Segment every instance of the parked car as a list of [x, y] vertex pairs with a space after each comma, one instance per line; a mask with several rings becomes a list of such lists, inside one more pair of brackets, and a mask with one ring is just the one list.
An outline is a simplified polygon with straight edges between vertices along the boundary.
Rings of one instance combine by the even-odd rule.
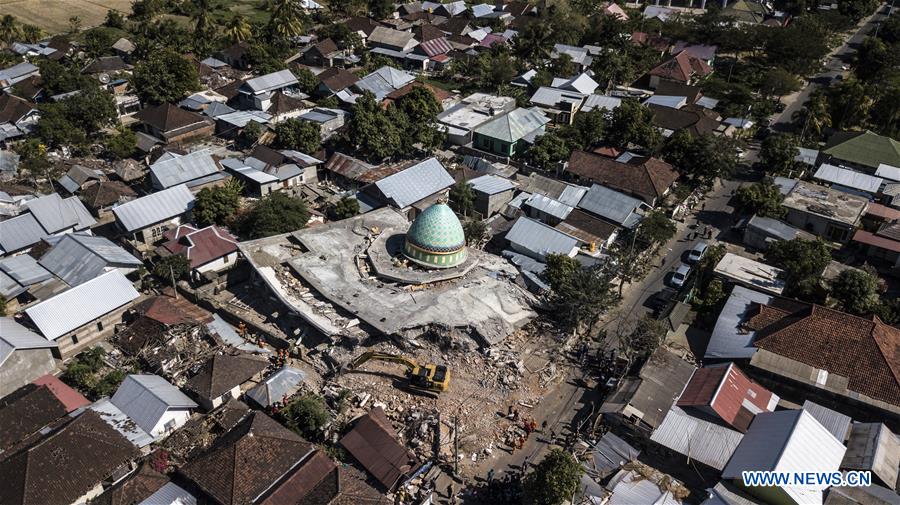
[[708, 248], [709, 244], [705, 241], [698, 241], [694, 246], [689, 252], [687, 258], [689, 263], [694, 264], [700, 261], [703, 256]]
[[691, 266], [682, 263], [673, 273], [671, 279], [671, 284], [673, 287], [680, 288], [684, 286], [691, 272]]

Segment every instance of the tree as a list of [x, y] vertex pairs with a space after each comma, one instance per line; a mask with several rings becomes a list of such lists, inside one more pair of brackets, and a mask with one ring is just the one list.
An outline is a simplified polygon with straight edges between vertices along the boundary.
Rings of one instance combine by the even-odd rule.
[[531, 62], [542, 62], [550, 58], [551, 52], [554, 42], [552, 30], [551, 26], [546, 23], [536, 22], [534, 23], [528, 23], [524, 29], [513, 39], [513, 50], [516, 55], [526, 61]]
[[284, 149], [290, 149], [310, 154], [315, 153], [319, 148], [321, 140], [319, 127], [314, 123], [298, 120], [300, 119], [292, 118], [277, 124], [274, 129], [276, 137], [275, 142], [278, 147]]
[[298, 87], [303, 93], [312, 94], [317, 87], [318, 87], [319, 81], [315, 74], [311, 72], [308, 68], [301, 67], [293, 71], [293, 72], [298, 81]]
[[643, 316], [632, 329], [619, 337], [619, 348], [631, 363], [648, 357], [664, 342], [667, 332], [664, 323], [649, 316]]
[[888, 45], [881, 39], [873, 37], [867, 37], [860, 46], [856, 54], [856, 63], [854, 72], [859, 79], [863, 81], [870, 82], [883, 77], [895, 70], [900, 62], [900, 57], [897, 53], [900, 47], [893, 45]]
[[95, 134], [101, 129], [113, 124], [118, 116], [113, 96], [91, 83], [77, 93], [59, 102], [47, 103], [41, 106], [41, 116], [36, 129], [37, 136], [48, 146], [55, 147], [66, 145], [74, 145], [79, 146], [85, 144], [87, 139]]
[[900, 85], [894, 85], [882, 91], [870, 110], [870, 120], [877, 128], [879, 132], [883, 135], [895, 138], [900, 137]]
[[828, 107], [830, 116], [835, 127], [841, 129], [847, 129], [853, 127], [860, 126], [867, 116], [872, 103], [871, 97], [862, 83], [853, 78], [849, 78], [836, 87], [830, 89], [828, 95]]
[[661, 209], [656, 209], [649, 213], [639, 224], [635, 232], [639, 241], [647, 245], [651, 248], [655, 248], [666, 243], [675, 235], [677, 228], [674, 222], [666, 216], [665, 212]]
[[879, 278], [868, 271], [853, 269], [848, 269], [841, 272], [831, 285], [832, 295], [839, 303], [843, 310], [857, 315], [865, 315], [871, 312], [879, 303], [878, 291], [879, 285]]
[[563, 285], [569, 281], [582, 266], [578, 261], [564, 254], [558, 254], [554, 253], [546, 256], [545, 261], [546, 266], [541, 275], [544, 280], [555, 290], [561, 289]]
[[0, 20], [0, 39], [9, 46], [21, 33], [21, 29], [19, 24], [15, 17], [9, 14], [5, 14]]
[[343, 220], [358, 215], [360, 210], [359, 203], [357, 199], [349, 197], [344, 197], [329, 207], [328, 210], [329, 217], [333, 220]]
[[80, 89], [88, 84], [89, 77], [85, 76], [80, 73], [80, 69], [70, 68], [56, 61], [47, 58], [43, 58], [37, 61], [37, 65], [40, 70], [41, 79], [43, 88], [48, 94], [53, 95], [71, 92]]
[[93, 396], [97, 398], [110, 397], [115, 393], [128, 374], [125, 370], [112, 370], [101, 378], [91, 389]]
[[586, 150], [606, 137], [607, 127], [606, 112], [602, 109], [594, 109], [587, 112], [580, 112], [575, 115], [572, 125], [561, 128], [559, 135], [565, 139], [569, 146], [570, 150], [577, 149]]
[[397, 123], [401, 128], [401, 138], [404, 154], [411, 154], [415, 148], [420, 148], [427, 152], [431, 152], [443, 143], [445, 136], [437, 127], [437, 116], [443, 109], [431, 90], [423, 86], [417, 86], [397, 100], [392, 107], [399, 117]]
[[878, 0], [838, 0], [838, 12], [843, 15], [851, 19], [854, 23], [869, 15], [875, 11], [879, 4]]
[[465, 220], [462, 225], [467, 245], [470, 247], [477, 247], [485, 240], [487, 232], [487, 227], [486, 222], [476, 219]]
[[281, 412], [281, 416], [284, 420], [287, 427], [296, 433], [308, 439], [315, 439], [319, 438], [319, 432], [328, 422], [330, 418], [322, 398], [311, 393], [307, 393], [289, 402]]
[[467, 181], [463, 180], [453, 185], [450, 190], [449, 197], [449, 204], [456, 213], [464, 216], [468, 216], [474, 213], [474, 209], [475, 195], [471, 185]]
[[559, 448], [553, 448], [539, 464], [535, 466], [534, 470], [526, 475], [523, 484], [526, 497], [534, 504], [549, 505], [559, 505], [569, 500], [579, 485], [583, 471], [582, 465], [569, 453]]
[[28, 173], [32, 179], [36, 184], [38, 178], [43, 178], [47, 180], [54, 179], [50, 172], [52, 166], [47, 156], [47, 146], [36, 138], [31, 138], [15, 146], [15, 151], [20, 157], [20, 168]]
[[169, 255], [158, 260], [154, 266], [153, 271], [154, 275], [160, 279], [168, 283], [173, 281], [173, 276], [175, 280], [183, 278], [190, 272], [191, 268], [190, 260], [185, 255], [179, 254]]
[[528, 155], [534, 165], [544, 170], [550, 170], [554, 168], [561, 162], [569, 157], [571, 150], [564, 139], [559, 136], [556, 132], [552, 131], [537, 138], [533, 145], [528, 148]]
[[263, 133], [263, 129], [259, 122], [251, 120], [244, 127], [241, 131], [239, 137], [239, 143], [246, 148], [254, 147]]
[[117, 134], [107, 138], [106, 145], [107, 152], [113, 159], [119, 159], [130, 158], [135, 152], [137, 148], [137, 141], [135, 131], [125, 127], [120, 127]]
[[736, 192], [736, 202], [739, 208], [744, 212], [757, 215], [762, 217], [781, 218], [786, 214], [786, 209], [781, 205], [784, 198], [779, 189], [770, 179], [764, 181], [740, 187]]
[[77, 16], [72, 16], [68, 19], [69, 29], [69, 33], [72, 34], [79, 32], [81, 28], [82, 22], [81, 18]]
[[240, 183], [233, 179], [225, 185], [201, 189], [197, 194], [194, 208], [192, 210], [192, 216], [199, 226], [206, 226], [214, 224], [222, 226], [231, 223], [240, 206], [240, 198], [243, 188]]
[[707, 284], [700, 286], [702, 295], [695, 298], [693, 305], [697, 311], [705, 316], [718, 313], [719, 308], [726, 298], [726, 294], [721, 279], [715, 278]]
[[228, 23], [225, 28], [224, 33], [225, 38], [233, 44], [239, 42], [247, 40], [252, 36], [252, 30], [245, 16], [238, 14], [233, 17]]
[[269, 23], [267, 26], [267, 33], [270, 39], [275, 40], [285, 40], [302, 35], [303, 29], [302, 17], [303, 17], [299, 2], [295, 0], [273, 0], [271, 3], [271, 15]]
[[170, 49], [163, 49], [152, 53], [147, 59], [140, 61], [134, 68], [133, 83], [139, 96], [143, 102], [153, 104], [176, 103], [190, 93], [200, 88], [197, 70], [193, 64], [176, 52]]
[[660, 135], [652, 122], [652, 113], [649, 108], [643, 106], [635, 100], [623, 100], [621, 104], [613, 110], [608, 130], [607, 139], [615, 145], [626, 149], [629, 144], [634, 144], [653, 150], [660, 144]]
[[563, 328], [576, 332], [585, 326], [592, 327], [598, 317], [614, 303], [615, 299], [608, 274], [596, 267], [574, 269], [567, 276], [551, 280], [552, 291], [548, 296], [548, 304], [552, 308], [552, 312], [559, 321]]
[[84, 32], [83, 36], [84, 40], [84, 48], [86, 53], [91, 57], [97, 57], [112, 53], [112, 46], [118, 38], [118, 33], [112, 29], [105, 27], [97, 27]]
[[21, 36], [24, 42], [32, 44], [38, 42], [45, 37], [46, 33], [39, 27], [35, 25], [29, 24], [23, 24], [21, 27]]
[[895, 297], [893, 298], [883, 300], [872, 308], [875, 313], [884, 323], [895, 326], [900, 324], [900, 298]]
[[737, 167], [736, 149], [732, 140], [723, 136], [707, 135], [693, 136], [684, 129], [675, 134], [667, 141], [663, 151], [663, 158], [687, 175], [694, 186], [709, 185], [717, 178], [727, 176]]
[[761, 88], [767, 96], [771, 95], [778, 96], [786, 95], [799, 90], [803, 84], [797, 76], [780, 67], [776, 67], [767, 71], [764, 77]]
[[824, 130], [832, 125], [832, 121], [829, 110], [828, 101], [824, 93], [821, 88], [816, 88], [809, 96], [803, 107], [793, 113], [792, 119], [797, 127], [801, 130], [800, 137], [803, 141], [810, 139], [816, 142], [823, 136]]
[[806, 299], [817, 298], [820, 287], [819, 279], [826, 266], [832, 258], [829, 246], [820, 239], [812, 241], [797, 238], [789, 241], [779, 240], [770, 245], [765, 256], [768, 263], [784, 270], [787, 284], [787, 293]]
[[215, 37], [216, 29], [216, 24], [212, 17], [210, 6], [210, 0], [194, 0], [194, 8], [192, 16], [194, 23], [194, 47], [199, 51], [206, 52]]
[[124, 29], [125, 25], [125, 18], [122, 13], [118, 11], [110, 8], [107, 12], [104, 22], [104, 26], [111, 28], [120, 29]]
[[368, 3], [369, 16], [374, 19], [379, 20], [388, 18], [393, 12], [394, 3], [390, 0], [369, 0]]
[[763, 140], [759, 154], [760, 159], [764, 166], [764, 170], [770, 174], [790, 174], [796, 166], [797, 162], [795, 159], [798, 153], [799, 142], [799, 138], [793, 135], [787, 134], [783, 135], [770, 135]]
[[254, 203], [250, 209], [240, 222], [239, 227], [242, 235], [249, 239], [257, 239], [305, 228], [309, 219], [309, 211], [304, 201], [297, 198], [293, 198], [281, 192], [270, 193], [270, 194]]
[[517, 63], [505, 46], [498, 44], [492, 47], [489, 51], [482, 52], [475, 60], [474, 65], [466, 65], [465, 75], [475, 75], [478, 86], [485, 89], [495, 89], [510, 82], [519, 73]]
[[369, 159], [373, 161], [380, 161], [393, 157], [399, 153], [402, 147], [401, 131], [406, 128], [399, 127], [375, 99], [374, 95], [366, 90], [356, 101], [351, 109], [351, 115], [347, 125], [347, 137], [350, 141], [355, 143], [356, 149]]

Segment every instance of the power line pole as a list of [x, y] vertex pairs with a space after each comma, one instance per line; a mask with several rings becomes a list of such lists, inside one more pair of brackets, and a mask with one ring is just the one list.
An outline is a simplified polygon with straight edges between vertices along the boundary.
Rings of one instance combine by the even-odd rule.
[[175, 299], [178, 299], [177, 287], [174, 275], [173, 267], [170, 264], [170, 275], [171, 277], [174, 294]]
[[459, 450], [459, 438], [458, 436], [459, 432], [458, 419], [458, 415], [454, 415], [454, 476], [458, 476]]

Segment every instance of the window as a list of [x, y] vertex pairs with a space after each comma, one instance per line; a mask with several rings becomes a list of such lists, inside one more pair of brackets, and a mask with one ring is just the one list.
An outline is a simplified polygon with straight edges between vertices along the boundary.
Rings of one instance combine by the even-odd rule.
[[230, 259], [229, 260], [229, 255], [227, 255], [223, 257], [223, 262], [225, 263], [229, 263]]
[[73, 334], [72, 336], [71, 334], [71, 340], [73, 344], [77, 345], [79, 342], [77, 335]]
[[102, 321], [98, 321], [96, 324], [98, 332], [103, 330], [103, 325]]
[[173, 419], [164, 424], [164, 431], [167, 433], [175, 430], [176, 428], [176, 421]]
[[821, 369], [817, 371], [816, 383], [820, 385], [825, 385], [827, 381], [828, 375], [828, 371], [823, 369]]

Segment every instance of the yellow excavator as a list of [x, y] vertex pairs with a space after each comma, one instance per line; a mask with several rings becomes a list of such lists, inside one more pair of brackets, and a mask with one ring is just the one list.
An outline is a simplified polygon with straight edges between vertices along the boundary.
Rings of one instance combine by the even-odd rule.
[[413, 359], [398, 355], [373, 351], [367, 351], [354, 359], [342, 368], [341, 373], [357, 369], [369, 360], [375, 360], [398, 363], [407, 367], [407, 378], [409, 382], [409, 386], [415, 389], [436, 393], [440, 393], [449, 390], [450, 372], [446, 366], [430, 364], [420, 365]]

